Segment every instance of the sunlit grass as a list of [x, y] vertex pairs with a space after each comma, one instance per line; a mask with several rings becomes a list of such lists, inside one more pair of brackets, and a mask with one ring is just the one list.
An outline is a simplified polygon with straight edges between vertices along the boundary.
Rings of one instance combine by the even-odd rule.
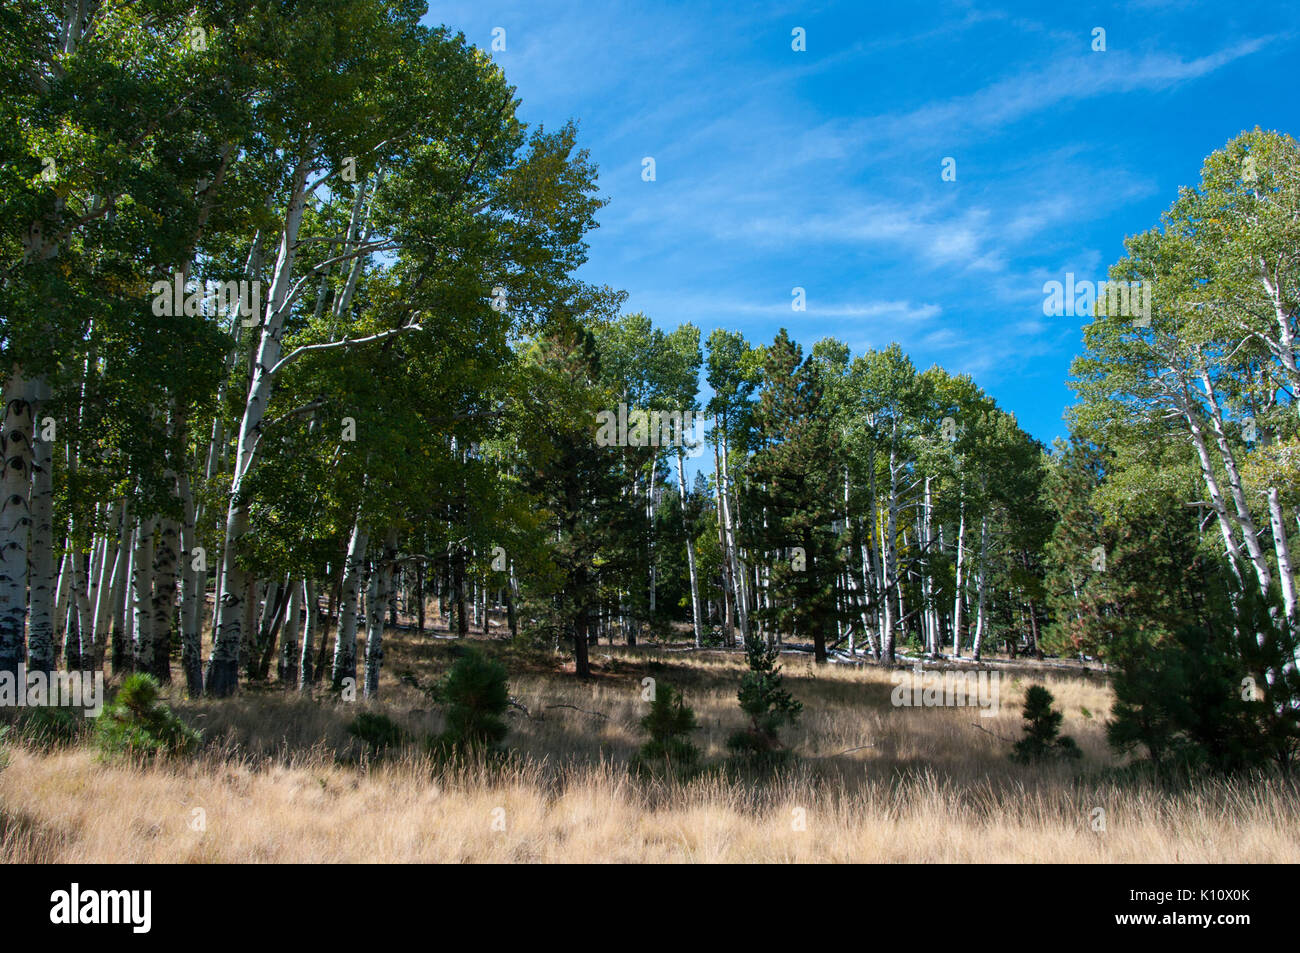
[[511, 715], [510, 759], [502, 765], [437, 766], [424, 754], [420, 739], [442, 727], [438, 710], [426, 692], [451, 662], [450, 643], [392, 631], [381, 702], [374, 704], [406, 728], [412, 743], [383, 761], [368, 761], [345, 727], [361, 707], [318, 691], [313, 698], [273, 689], [248, 689], [236, 699], [188, 701], [173, 687], [173, 705], [208, 740], [203, 754], [190, 762], [103, 764], [88, 746], [42, 753], [15, 744], [0, 779], [0, 857], [9, 862], [812, 861], [1293, 862], [1300, 858], [1300, 801], [1294, 781], [1209, 781], [1175, 791], [1115, 779], [1103, 729], [1111, 692], [1100, 680], [1053, 672], [1042, 675], [1085, 755], [1080, 764], [1022, 768], [1006, 756], [1020, 729], [1020, 703], [1029, 678], [1006, 678], [997, 717], [981, 718], [976, 708], [893, 708], [889, 670], [815, 665], [799, 656], [785, 658], [788, 688], [805, 704], [804, 717], [785, 736], [796, 757], [784, 773], [761, 784], [715, 770], [686, 785], [635, 782], [625, 764], [642, 739], [636, 723], [646, 710], [641, 679], [651, 677], [683, 689], [702, 726], [695, 740], [714, 765], [726, 761], [725, 738], [744, 723], [734, 695], [743, 660], [735, 654], [593, 648], [597, 677], [581, 683], [547, 655], [509, 653], [512, 694], [522, 707]]

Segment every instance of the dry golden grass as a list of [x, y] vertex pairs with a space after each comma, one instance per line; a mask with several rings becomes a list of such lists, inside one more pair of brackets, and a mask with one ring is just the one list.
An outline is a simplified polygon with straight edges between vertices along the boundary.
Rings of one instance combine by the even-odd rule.
[[[229, 701], [173, 701], [178, 712], [204, 732], [209, 744], [197, 760], [150, 765], [100, 762], [89, 746], [44, 753], [11, 744], [8, 767], [0, 773], [0, 860], [11, 862], [469, 862], [876, 861], [909, 862], [1294, 862], [1300, 858], [1300, 799], [1295, 781], [1209, 782], [1178, 792], [1112, 779], [1103, 727], [1111, 696], [1103, 682], [1071, 674], [1042, 674], [1085, 756], [1081, 766], [1020, 767], [1007, 760], [1008, 741], [1020, 733], [1019, 705], [1030, 678], [1005, 679], [999, 716], [981, 719], [974, 708], [893, 709], [889, 671], [785, 661], [788, 688], [805, 703], [805, 716], [786, 736], [799, 758], [775, 780], [749, 784], [714, 772], [686, 785], [643, 784], [629, 778], [625, 763], [640, 742], [641, 678], [647, 675], [683, 688], [703, 727], [695, 739], [710, 760], [725, 758], [725, 738], [743, 723], [734, 695], [742, 661], [738, 655], [602, 648], [595, 651], [598, 676], [581, 684], [549, 657], [509, 655], [512, 693], [532, 715], [514, 714], [507, 744], [517, 756], [504, 766], [435, 767], [414, 744], [386, 760], [369, 762], [345, 727], [363, 706], [257, 688]], [[392, 632], [381, 709], [419, 738], [441, 726], [424, 690], [450, 664], [449, 642]], [[1093, 831], [1094, 809], [1105, 809], [1105, 832]]]

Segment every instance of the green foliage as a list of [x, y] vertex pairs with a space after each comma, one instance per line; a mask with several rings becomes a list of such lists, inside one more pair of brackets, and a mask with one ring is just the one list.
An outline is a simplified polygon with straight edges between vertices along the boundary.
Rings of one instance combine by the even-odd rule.
[[160, 754], [175, 755], [190, 753], [198, 747], [201, 737], [159, 700], [160, 686], [150, 674], [134, 673], [126, 678], [113, 702], [104, 709], [96, 720], [97, 741], [104, 755], [128, 753], [152, 756]]
[[1023, 764], [1059, 758], [1074, 759], [1081, 757], [1081, 752], [1072, 738], [1059, 735], [1063, 714], [1052, 709], [1053, 695], [1042, 685], [1033, 685], [1027, 690], [1023, 711], [1025, 723], [1025, 736], [1014, 745], [1012, 759]]
[[48, 706], [37, 706], [23, 710], [16, 723], [16, 734], [32, 746], [45, 750], [73, 745], [86, 734], [91, 724], [85, 716], [83, 709]]
[[[1043, 495], [1055, 513], [1056, 523], [1046, 547], [1048, 604], [1054, 618], [1043, 634], [1043, 648], [1054, 654], [1110, 658], [1112, 645], [1126, 627], [1142, 628], [1151, 639], [1194, 623], [1201, 613], [1207, 573], [1212, 570], [1196, 510], [1185, 503], [1198, 495], [1195, 473], [1189, 468], [1184, 445], [1168, 436], [1120, 432], [1113, 425], [1109, 431], [1118, 444], [1114, 449], [1091, 443], [1076, 433], [1068, 446], [1058, 446]], [[1097, 558], [1096, 547], [1104, 551], [1104, 563]]]
[[1185, 626], [1153, 643], [1136, 630], [1124, 633], [1114, 683], [1116, 699], [1107, 737], [1114, 749], [1127, 754], [1144, 748], [1150, 765], [1160, 774], [1233, 773], [1273, 764], [1286, 767], [1294, 763], [1300, 740], [1300, 681], [1293, 664], [1297, 642], [1293, 626], [1285, 621], [1276, 591], [1266, 600], [1252, 578], [1240, 585], [1224, 582], [1210, 611], [1199, 624]]
[[700, 751], [689, 739], [690, 733], [699, 728], [693, 709], [685, 705], [681, 692], [668, 685], [657, 685], [650, 712], [640, 720], [640, 727], [651, 736], [641, 747], [630, 763], [630, 770], [636, 775], [674, 774], [679, 777], [687, 777], [694, 773], [699, 763]]
[[509, 730], [503, 718], [509, 705], [508, 678], [504, 665], [486, 656], [479, 649], [471, 647], [454, 663], [439, 690], [440, 696], [447, 704], [447, 728], [429, 743], [434, 754], [471, 751], [496, 751]]
[[603, 598], [645, 569], [643, 554], [645, 510], [626, 490], [645, 461], [643, 449], [601, 445], [593, 436], [593, 423], [623, 399], [600, 383], [600, 360], [597, 337], [575, 317], [559, 315], [527, 352], [522, 386], [532, 397], [520, 408], [519, 434], [525, 465], [520, 485], [535, 502], [544, 553], [533, 566], [525, 591], [526, 616], [538, 621], [537, 630], [559, 644], [561, 638], [573, 644], [576, 675], [590, 675], [587, 647], [588, 626]]
[[777, 761], [785, 754], [778, 736], [779, 729], [785, 724], [794, 724], [802, 708], [802, 703], [794, 699], [782, 686], [783, 678], [780, 667], [775, 664], [780, 651], [774, 646], [768, 646], [761, 638], [752, 635], [745, 643], [746, 658], [750, 670], [742, 677], [738, 698], [741, 708], [750, 718], [750, 726], [745, 730], [734, 734], [727, 740], [728, 748], [738, 755], [746, 756], [762, 761]]
[[750, 462], [746, 511], [766, 514], [763, 523], [755, 521], [741, 537], [754, 551], [785, 554], [771, 562], [768, 581], [769, 607], [754, 613], [780, 631], [813, 639], [816, 661], [826, 660], [825, 632], [834, 631], [837, 614], [837, 584], [842, 568], [842, 542], [833, 524], [845, 515], [835, 504], [842, 503], [842, 472], [837, 462], [840, 449], [839, 431], [832, 425], [831, 408], [825, 397], [822, 366], [816, 355], [804, 360], [801, 348], [782, 330], [764, 356], [761, 393], [753, 415], [756, 450]]
[[386, 714], [373, 712], [360, 712], [347, 727], [348, 732], [366, 744], [371, 756], [382, 756], [388, 749], [402, 745], [407, 733]]

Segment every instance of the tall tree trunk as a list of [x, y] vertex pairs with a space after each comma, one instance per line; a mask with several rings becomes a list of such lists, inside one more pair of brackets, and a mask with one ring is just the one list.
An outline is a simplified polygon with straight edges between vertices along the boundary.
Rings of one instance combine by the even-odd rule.
[[290, 578], [287, 609], [282, 631], [281, 648], [277, 673], [278, 680], [284, 685], [296, 685], [299, 680], [298, 672], [302, 653], [299, 643], [303, 588], [303, 581]]
[[271, 660], [274, 655], [278, 637], [286, 616], [293, 580], [287, 580], [284, 584], [276, 583], [268, 588], [262, 623], [259, 627], [259, 654], [256, 667], [256, 678], [260, 680], [268, 680]]
[[966, 524], [965, 517], [965, 499], [960, 502], [960, 514], [956, 545], [955, 568], [955, 583], [953, 617], [953, 657], [961, 657], [961, 639], [964, 622], [963, 616], [964, 608], [963, 594], [965, 585], [964, 571], [965, 537]]
[[[53, 555], [53, 448], [51, 442], [41, 438], [41, 428], [34, 409], [31, 501], [30, 580], [30, 621], [28, 649], [28, 668], [48, 672], [54, 670], [54, 595], [55, 581]], [[72, 557], [76, 558], [74, 542], [69, 540]]]
[[[323, 620], [320, 646], [313, 674], [313, 682], [319, 681], [323, 677], [326, 670], [326, 662], [329, 657], [328, 650], [330, 632], [334, 624], [342, 593], [342, 573], [330, 587], [326, 613]], [[327, 578], [331, 578], [331, 574], [327, 574]]]
[[17, 675], [18, 666], [26, 661], [25, 631], [27, 618], [28, 556], [28, 539], [31, 520], [29, 505], [33, 458], [32, 438], [33, 414], [29, 388], [20, 371], [15, 369], [4, 388], [4, 422], [0, 440], [2, 444], [3, 462], [0, 472], [0, 673], [8, 672]]
[[973, 659], [980, 661], [983, 642], [986, 634], [987, 618], [987, 571], [988, 519], [986, 514], [981, 520], [979, 560], [977, 570], [977, 621], [972, 650]]
[[153, 659], [153, 673], [160, 681], [170, 682], [170, 662], [171, 638], [176, 612], [176, 590], [179, 536], [179, 527], [174, 520], [164, 518], [160, 522], [155, 541], [155, 562], [154, 566], [155, 584], [152, 627], [155, 640]]
[[733, 586], [734, 603], [742, 641], [747, 640], [749, 636], [748, 614], [745, 596], [746, 582], [742, 564], [737, 551], [734, 527], [731, 516], [730, 499], [730, 485], [727, 456], [728, 451], [724, 419], [724, 426], [720, 434], [721, 451], [720, 455], [721, 481], [722, 520], [726, 541], [725, 556], [728, 561], [730, 578]]
[[718, 532], [719, 551], [721, 555], [720, 566], [722, 601], [723, 629], [727, 646], [735, 645], [734, 632], [734, 593], [723, 513], [723, 482], [721, 476], [721, 457], [719, 448], [721, 443], [720, 439], [714, 442], [715, 469], [714, 478], [716, 501], [715, 513]]
[[315, 580], [309, 579], [304, 582], [305, 622], [302, 638], [301, 656], [298, 667], [298, 691], [309, 691], [313, 680], [313, 661], [314, 637], [321, 624], [319, 613], [317, 586]]
[[423, 559], [416, 562], [416, 591], [417, 633], [422, 635], [425, 631], [426, 625], [425, 566]]
[[571, 622], [575, 656], [575, 672], [578, 677], [585, 678], [590, 676], [588, 632], [590, 617], [590, 608], [587, 604], [587, 573], [585, 567], [579, 566], [575, 572], [575, 593], [577, 602], [573, 618]]
[[[125, 505], [120, 503], [108, 508], [109, 518], [106, 522], [103, 556], [96, 593], [92, 639], [95, 646], [95, 657], [92, 668], [97, 671], [102, 669], [107, 648], [111, 642], [112, 618], [115, 595], [120, 590], [121, 576], [125, 569], [125, 552], [121, 542], [124, 531]], [[115, 542], [112, 534], [114, 523], [117, 523], [117, 538]]]
[[372, 572], [370, 584], [370, 592], [367, 599], [368, 623], [364, 678], [364, 698], [369, 699], [378, 698], [380, 672], [383, 656], [384, 610], [392, 587], [395, 561], [397, 553], [397, 532], [390, 529], [385, 537], [383, 551]]
[[1244, 558], [1236, 538], [1233, 522], [1228, 512], [1206, 442], [1199, 414], [1189, 399], [1184, 395], [1181, 408], [1189, 429], [1211, 505], [1217, 518], [1230, 567], [1238, 581], [1242, 580], [1241, 567]]
[[1267, 493], [1271, 525], [1278, 565], [1278, 575], [1287, 619], [1295, 619], [1297, 600], [1295, 579], [1286, 532], [1286, 523], [1279, 492], [1275, 486], [1269, 486]]
[[154, 537], [157, 521], [156, 516], [141, 520], [137, 527], [132, 565], [132, 584], [131, 588], [133, 664], [134, 671], [151, 674], [154, 670], [153, 599]]
[[352, 678], [355, 685], [356, 671], [356, 638], [361, 581], [365, 568], [368, 533], [362, 528], [361, 514], [359, 509], [350, 539], [343, 575], [341, 611], [336, 639], [332, 676], [332, 684], [335, 689], [341, 688], [345, 678]]
[[453, 572], [454, 602], [456, 617], [456, 634], [461, 637], [467, 637], [469, 630], [469, 620], [467, 612], [467, 602], [465, 560], [464, 549], [458, 549], [456, 553]]
[[518, 586], [512, 560], [509, 565], [509, 577], [506, 592], [508, 624], [511, 637], [515, 639], [518, 635], [516, 601]]
[[885, 611], [884, 628], [882, 635], [882, 656], [887, 665], [895, 662], [896, 634], [890, 596], [896, 586], [900, 585], [895, 542], [897, 533], [899, 504], [898, 468], [896, 449], [891, 445], [889, 463], [890, 483], [885, 525], [881, 542], [881, 550], [883, 563], [882, 596]]
[[123, 517], [123, 533], [120, 546], [123, 556], [120, 573], [115, 580], [113, 591], [111, 644], [113, 675], [129, 673], [133, 667], [133, 654], [130, 642], [131, 625], [132, 583], [134, 576], [136, 523], [128, 501], [124, 502]]
[[203, 694], [203, 677], [201, 631], [202, 608], [207, 576], [206, 568], [196, 568], [198, 541], [196, 504], [188, 476], [183, 470], [178, 477], [178, 486], [183, 512], [183, 520], [181, 525], [179, 562], [181, 585], [180, 621], [181, 625], [181, 662], [188, 694], [193, 699]]
[[679, 497], [685, 533], [689, 580], [692, 603], [692, 615], [694, 634], [694, 644], [697, 649], [702, 646], [703, 632], [703, 624], [694, 540], [691, 528], [688, 524], [687, 488], [684, 472], [684, 450], [679, 447], [677, 452]]
[[243, 491], [244, 482], [252, 467], [262, 425], [274, 386], [272, 372], [280, 357], [283, 322], [289, 308], [289, 295], [298, 234], [306, 202], [306, 179], [311, 161], [306, 156], [298, 161], [294, 169], [276, 266], [263, 317], [263, 328], [241, 421], [236, 461], [229, 494], [229, 503], [221, 557], [221, 592], [218, 599], [218, 618], [205, 686], [210, 694], [221, 696], [233, 693], [238, 683], [238, 671], [244, 615], [241, 603], [246, 587], [245, 571], [238, 564], [237, 549], [248, 527], [249, 503]]
[[1259, 579], [1261, 591], [1267, 593], [1272, 580], [1271, 571], [1246, 496], [1239, 473], [1235, 456], [1225, 430], [1217, 394], [1207, 371], [1203, 367], [1200, 372], [1203, 387], [1210, 409], [1210, 423], [1224, 468], [1236, 513], [1235, 519]]

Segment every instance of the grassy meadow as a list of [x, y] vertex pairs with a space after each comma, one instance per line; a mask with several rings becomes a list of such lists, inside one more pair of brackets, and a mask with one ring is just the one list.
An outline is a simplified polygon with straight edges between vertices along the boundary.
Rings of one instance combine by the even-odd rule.
[[[442, 727], [439, 711], [428, 692], [453, 661], [455, 640], [390, 630], [380, 701], [345, 703], [320, 688], [311, 698], [274, 687], [246, 687], [236, 699], [191, 701], [173, 684], [169, 703], [205, 740], [200, 754], [187, 760], [104, 762], [90, 742], [43, 751], [11, 738], [0, 780], [0, 859], [6, 862], [1153, 862], [1294, 862], [1300, 859], [1300, 799], [1295, 781], [1208, 781], [1173, 790], [1125, 777], [1104, 738], [1111, 691], [1096, 673], [1056, 669], [1003, 675], [998, 715], [983, 719], [976, 708], [896, 708], [890, 704], [891, 671], [873, 666], [823, 665], [797, 653], [783, 656], [786, 685], [805, 708], [797, 726], [783, 734], [795, 757], [773, 777], [758, 779], [715, 768], [688, 783], [635, 780], [626, 765], [643, 738], [637, 723], [647, 710], [640, 681], [647, 676], [682, 689], [701, 726], [694, 739], [714, 766], [727, 762], [726, 737], [744, 724], [735, 695], [744, 660], [740, 653], [659, 647], [592, 647], [595, 676], [584, 683], [565, 670], [564, 658], [484, 638], [478, 642], [508, 665], [513, 700], [505, 763], [434, 764], [419, 741]], [[1034, 682], [1047, 685], [1084, 757], [1075, 763], [1021, 767], [1007, 756], [1021, 729], [1020, 702]], [[411, 742], [377, 759], [346, 729], [358, 711], [383, 711], [405, 728]]]

